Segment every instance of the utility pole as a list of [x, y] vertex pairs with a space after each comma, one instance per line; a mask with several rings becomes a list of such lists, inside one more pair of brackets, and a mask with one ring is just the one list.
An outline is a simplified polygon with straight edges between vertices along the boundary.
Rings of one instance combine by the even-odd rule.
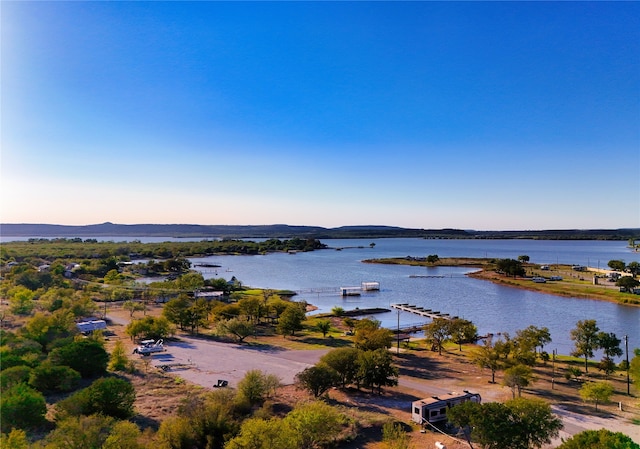
[[557, 351], [555, 348], [552, 352], [552, 390], [554, 389], [555, 377], [555, 362]]

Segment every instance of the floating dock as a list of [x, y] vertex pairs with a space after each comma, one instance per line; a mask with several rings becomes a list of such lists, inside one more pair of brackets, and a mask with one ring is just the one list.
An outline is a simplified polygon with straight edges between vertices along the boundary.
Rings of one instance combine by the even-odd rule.
[[339, 287], [342, 296], [359, 296], [362, 292], [375, 291], [380, 291], [380, 282], [362, 282], [360, 286], [346, 287]]
[[450, 320], [459, 318], [456, 316], [452, 316], [448, 314], [417, 306], [406, 303], [402, 303], [398, 304], [391, 304], [390, 307], [403, 311], [409, 312], [415, 314], [425, 317], [433, 319], [437, 318]]

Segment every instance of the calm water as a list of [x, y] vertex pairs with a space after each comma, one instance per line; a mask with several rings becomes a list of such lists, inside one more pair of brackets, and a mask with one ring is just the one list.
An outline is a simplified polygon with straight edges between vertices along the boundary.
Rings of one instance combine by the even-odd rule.
[[[410, 303], [469, 319], [477, 325], [480, 333], [514, 332], [530, 325], [549, 328], [554, 342], [546, 349], [555, 349], [564, 354], [571, 352], [570, 331], [579, 320], [596, 319], [601, 331], [614, 332], [620, 338], [628, 334], [630, 347], [640, 347], [640, 307], [623, 306], [601, 301], [560, 297], [506, 287], [464, 276], [468, 269], [446, 267], [426, 268], [361, 263], [365, 259], [372, 258], [437, 255], [441, 257], [451, 256], [513, 258], [526, 253], [534, 263], [563, 263], [605, 267], [610, 259], [621, 259], [627, 263], [640, 260], [640, 255], [626, 247], [626, 242], [578, 241], [381, 239], [371, 240], [324, 240], [331, 248], [346, 247], [339, 252], [334, 249], [296, 254], [273, 254], [262, 256], [218, 256], [191, 260], [195, 263], [207, 262], [222, 265], [218, 269], [202, 268], [205, 278], [222, 277], [229, 279], [234, 276], [246, 285], [263, 288], [290, 289], [300, 292], [297, 298], [318, 306], [321, 312], [330, 311], [332, 307], [354, 308], [387, 307], [394, 303]], [[366, 281], [380, 281], [381, 291], [346, 298], [326, 291], [343, 286], [357, 286]], [[395, 327], [399, 317], [401, 325], [426, 322], [423, 317], [395, 311], [374, 316], [386, 327]], [[443, 275], [445, 278], [409, 278], [411, 274]]]
[[[341, 252], [334, 249], [294, 254], [273, 254], [262, 256], [217, 256], [191, 260], [195, 263], [207, 262], [222, 265], [218, 269], [201, 268], [205, 278], [222, 277], [229, 279], [234, 276], [246, 285], [260, 288], [289, 289], [300, 292], [297, 298], [318, 306], [320, 312], [328, 312], [335, 306], [346, 308], [388, 307], [394, 303], [410, 303], [468, 319], [477, 324], [480, 334], [504, 332], [513, 333], [530, 325], [549, 328], [553, 341], [548, 348], [566, 354], [573, 350], [569, 332], [579, 320], [594, 319], [602, 331], [615, 333], [619, 338], [629, 335], [629, 348], [640, 347], [640, 307], [623, 306], [602, 301], [560, 297], [505, 287], [463, 276], [469, 270], [458, 268], [425, 268], [361, 263], [363, 259], [408, 256], [423, 257], [433, 253], [441, 257], [473, 257], [516, 258], [520, 255], [529, 255], [531, 262], [542, 264], [576, 264], [605, 268], [609, 260], [640, 261], [640, 253], [631, 252], [626, 241], [456, 240], [392, 239], [368, 240], [322, 240], [332, 248], [345, 247]], [[337, 288], [344, 286], [357, 286], [366, 281], [380, 281], [381, 291], [345, 299], [337, 294]], [[400, 325], [427, 322], [423, 318], [404, 312], [395, 311], [374, 316], [387, 327], [396, 327], [399, 317]], [[138, 240], [145, 242], [187, 240], [156, 237], [102, 237], [97, 240], [124, 241]], [[411, 274], [443, 275], [445, 278], [409, 278]], [[27, 239], [3, 237], [3, 241]]]

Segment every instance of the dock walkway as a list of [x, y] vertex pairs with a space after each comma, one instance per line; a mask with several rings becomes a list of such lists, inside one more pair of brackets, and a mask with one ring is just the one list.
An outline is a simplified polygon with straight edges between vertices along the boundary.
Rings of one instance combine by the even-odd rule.
[[406, 303], [401, 303], [397, 304], [391, 304], [390, 307], [403, 311], [409, 312], [415, 314], [425, 317], [433, 319], [437, 318], [450, 320], [459, 318], [456, 316], [452, 316], [448, 314], [417, 306]]

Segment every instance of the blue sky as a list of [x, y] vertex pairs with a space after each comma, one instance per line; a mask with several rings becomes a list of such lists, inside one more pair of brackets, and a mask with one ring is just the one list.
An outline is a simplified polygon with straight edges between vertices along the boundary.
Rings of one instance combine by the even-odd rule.
[[1, 222], [9, 223], [93, 224], [107, 221], [122, 223], [275, 224], [335, 226], [375, 224], [421, 228], [506, 229], [640, 228], [640, 2], [18, 2], [2, 1]]

